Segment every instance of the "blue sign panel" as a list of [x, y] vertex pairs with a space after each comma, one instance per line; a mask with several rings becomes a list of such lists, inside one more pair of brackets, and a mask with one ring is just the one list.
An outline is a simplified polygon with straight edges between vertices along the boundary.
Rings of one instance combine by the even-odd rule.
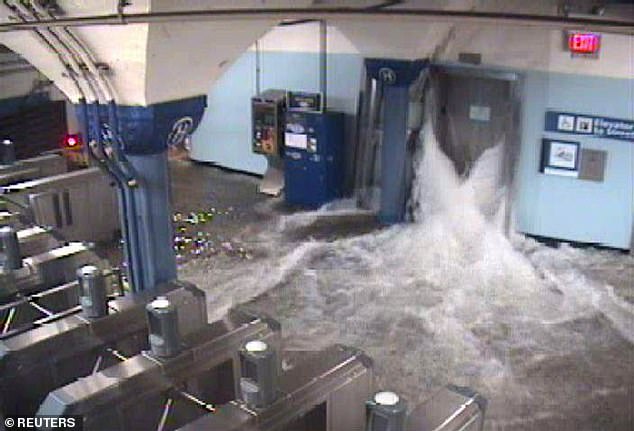
[[545, 131], [590, 136], [604, 138], [621, 140], [634, 142], [634, 121], [630, 120], [618, 119], [573, 113], [552, 111], [546, 111]]

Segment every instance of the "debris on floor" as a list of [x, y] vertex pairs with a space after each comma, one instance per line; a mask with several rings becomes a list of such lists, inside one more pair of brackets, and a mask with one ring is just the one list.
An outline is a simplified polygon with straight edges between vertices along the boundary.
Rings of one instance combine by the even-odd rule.
[[229, 216], [233, 213], [234, 208], [219, 209], [212, 207], [208, 209], [196, 211], [185, 214], [181, 212], [175, 212], [172, 217], [174, 225], [174, 249], [176, 253], [177, 263], [181, 264], [197, 258], [221, 255], [250, 260], [252, 256], [243, 245], [234, 240], [226, 238], [220, 234], [221, 229], [215, 229], [209, 225], [219, 218]]

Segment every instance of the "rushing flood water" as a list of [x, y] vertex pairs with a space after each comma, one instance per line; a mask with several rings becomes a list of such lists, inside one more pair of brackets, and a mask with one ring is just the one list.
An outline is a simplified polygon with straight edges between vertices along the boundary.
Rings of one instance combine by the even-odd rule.
[[[567, 428], [566, 416], [576, 412], [577, 398], [609, 397], [614, 394], [631, 393], [634, 382], [632, 362], [634, 335], [634, 306], [614, 294], [609, 285], [597, 283], [582, 270], [607, 260], [622, 259], [624, 267], [631, 267], [631, 257], [593, 250], [551, 249], [517, 235], [509, 239], [503, 228], [505, 190], [497, 186], [501, 152], [498, 146], [486, 151], [472, 170], [468, 180], [457, 177], [452, 164], [428, 132], [424, 155], [417, 163], [415, 186], [413, 192], [414, 222], [365, 235], [331, 241], [285, 242], [288, 232], [313, 222], [320, 213], [307, 213], [283, 217], [275, 230], [258, 236], [254, 261], [232, 265], [220, 263], [183, 268], [183, 276], [208, 290], [211, 319], [220, 318], [229, 306], [255, 298], [254, 306], [271, 314], [282, 323], [287, 348], [319, 348], [335, 342], [358, 346], [375, 359], [378, 385], [402, 393], [413, 402], [422, 401], [432, 388], [449, 383], [471, 386], [485, 394], [491, 402], [489, 429], [514, 429], [521, 424], [531, 430], [531, 421], [559, 424], [560, 429], [587, 429], [582, 427]], [[616, 349], [617, 354], [604, 353]]]

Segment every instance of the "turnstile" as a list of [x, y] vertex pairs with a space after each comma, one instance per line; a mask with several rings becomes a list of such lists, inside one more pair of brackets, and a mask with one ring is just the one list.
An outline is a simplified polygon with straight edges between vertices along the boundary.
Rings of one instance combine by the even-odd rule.
[[[269, 405], [259, 407], [251, 405], [245, 397], [244, 390], [239, 399], [219, 407], [214, 413], [206, 415], [182, 428], [182, 431], [206, 430], [229, 431], [247, 430], [252, 431], [296, 430], [301, 431], [319, 430], [326, 431], [364, 431], [366, 422], [365, 411], [365, 402], [372, 392], [373, 380], [372, 361], [358, 350], [343, 346], [332, 346], [317, 352], [295, 352], [295, 357], [286, 363], [290, 369], [280, 374], [277, 399]], [[249, 371], [245, 370], [244, 375], [249, 376]]]
[[[117, 354], [119, 363], [88, 375], [50, 392], [38, 410], [38, 415], [82, 415], [84, 430], [106, 430], [175, 429], [215, 409], [213, 405], [225, 403], [235, 398], [239, 360], [238, 351], [243, 344], [251, 340], [265, 340], [270, 346], [279, 346], [279, 324], [273, 320], [241, 310], [234, 309], [223, 319], [207, 325], [194, 332], [183, 334], [180, 352], [171, 357], [159, 357], [147, 351], [131, 356]], [[165, 422], [169, 413], [169, 427]]]
[[14, 184], [2, 187], [2, 192], [5, 196], [10, 210], [27, 212], [23, 217], [41, 226], [51, 226], [68, 241], [111, 241], [120, 229], [117, 196], [109, 178], [97, 168], [88, 168]]
[[206, 311], [204, 294], [191, 284], [175, 281], [161, 286], [153, 293], [144, 292], [115, 297], [108, 301], [108, 315], [98, 318], [91, 318], [82, 314], [78, 299], [78, 282], [68, 283], [48, 292], [18, 300], [3, 307], [3, 311], [18, 307], [27, 307], [36, 303], [40, 309], [41, 300], [46, 297], [68, 295], [74, 297], [74, 302], [69, 300], [69, 308], [58, 310], [52, 315], [14, 327], [0, 336], [0, 411], [6, 415], [33, 415], [48, 393], [81, 377], [92, 375], [117, 362], [116, 355], [135, 355], [148, 347], [148, 335], [145, 306], [157, 294], [163, 294], [180, 309], [179, 326], [183, 334], [187, 335], [206, 325]]
[[10, 164], [0, 164], [0, 186], [4, 186], [19, 182], [50, 176], [61, 174], [67, 171], [67, 164], [65, 158], [56, 154], [48, 154], [26, 159], [16, 161]]

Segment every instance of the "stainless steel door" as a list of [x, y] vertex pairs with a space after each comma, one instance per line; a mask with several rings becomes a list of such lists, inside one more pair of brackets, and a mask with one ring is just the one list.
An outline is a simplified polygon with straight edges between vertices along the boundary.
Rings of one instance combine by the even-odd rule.
[[513, 102], [511, 81], [480, 76], [469, 76], [465, 74], [452, 74], [442, 72], [436, 75], [438, 101], [437, 122], [437, 134], [441, 147], [454, 163], [459, 174], [467, 176], [473, 165], [485, 150], [499, 144], [506, 145], [507, 138], [513, 133]]

